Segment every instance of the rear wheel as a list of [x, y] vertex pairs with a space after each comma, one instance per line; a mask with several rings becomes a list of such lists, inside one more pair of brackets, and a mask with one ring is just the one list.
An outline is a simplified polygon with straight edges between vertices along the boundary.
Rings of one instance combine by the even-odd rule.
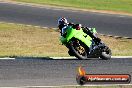
[[78, 59], [82, 60], [83, 59], [87, 59], [88, 54], [88, 50], [85, 44], [83, 43], [79, 40], [74, 39], [74, 41], [73, 39], [70, 43], [70, 49]]
[[101, 54], [100, 58], [104, 59], [102, 60], [107, 60], [111, 58], [111, 54], [112, 54], [110, 49], [109, 49], [107, 46]]

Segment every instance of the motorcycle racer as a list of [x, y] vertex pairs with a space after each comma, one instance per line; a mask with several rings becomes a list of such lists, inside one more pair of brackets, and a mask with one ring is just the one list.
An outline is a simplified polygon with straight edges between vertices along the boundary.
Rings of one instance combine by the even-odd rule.
[[82, 25], [80, 24], [68, 23], [67, 19], [63, 17], [62, 17], [58, 19], [58, 27], [60, 31], [62, 37], [64, 33], [68, 27], [72, 27], [77, 29], [82, 28], [84, 32], [90, 36], [95, 42], [96, 43], [100, 42], [101, 40], [101, 39], [97, 37], [97, 30], [96, 32], [95, 28], [82, 27]]

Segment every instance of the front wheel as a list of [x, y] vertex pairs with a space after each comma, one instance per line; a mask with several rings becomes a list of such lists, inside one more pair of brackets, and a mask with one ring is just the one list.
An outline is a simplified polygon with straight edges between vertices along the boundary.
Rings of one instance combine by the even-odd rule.
[[88, 50], [85, 44], [83, 43], [79, 40], [75, 40], [77, 39], [73, 40], [70, 42], [70, 49], [78, 59], [83, 60], [83, 59], [87, 59], [88, 54]]

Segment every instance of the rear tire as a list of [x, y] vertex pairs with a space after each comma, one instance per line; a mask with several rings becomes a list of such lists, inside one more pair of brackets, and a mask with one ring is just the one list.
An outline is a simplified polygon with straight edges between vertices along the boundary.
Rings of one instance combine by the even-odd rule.
[[107, 60], [111, 59], [111, 50], [107, 47], [106, 51], [102, 52], [100, 58], [104, 59], [102, 60]]

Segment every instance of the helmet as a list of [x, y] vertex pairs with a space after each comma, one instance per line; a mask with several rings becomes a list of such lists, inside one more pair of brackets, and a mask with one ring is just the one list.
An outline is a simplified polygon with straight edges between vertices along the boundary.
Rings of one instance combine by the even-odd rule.
[[63, 17], [61, 18], [59, 18], [58, 21], [58, 26], [63, 25], [67, 25], [68, 23], [67, 19]]

